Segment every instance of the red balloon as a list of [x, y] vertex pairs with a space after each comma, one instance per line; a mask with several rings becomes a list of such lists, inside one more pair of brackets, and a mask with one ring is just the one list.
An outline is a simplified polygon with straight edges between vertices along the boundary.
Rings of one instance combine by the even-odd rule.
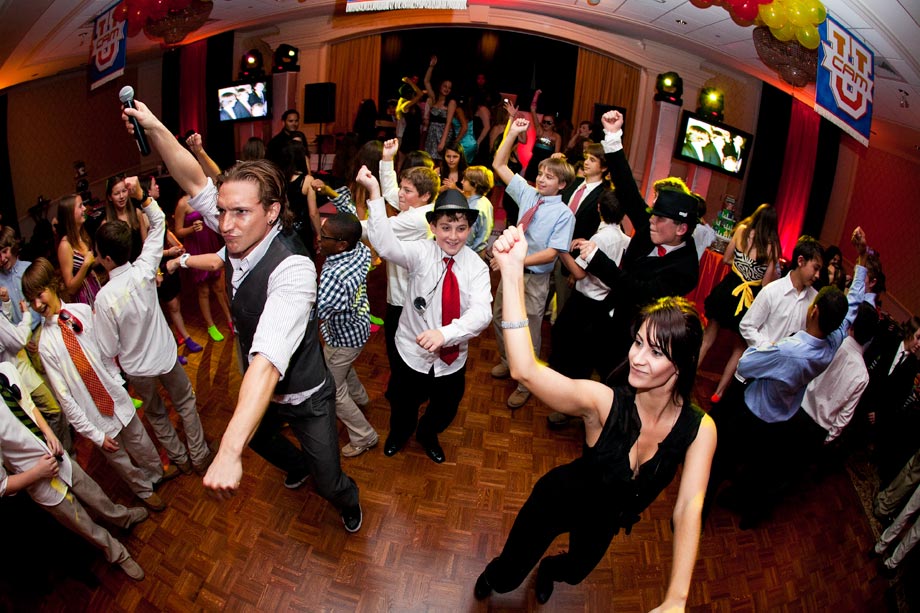
[[735, 15], [740, 19], [751, 22], [758, 16], [759, 6], [755, 0], [746, 0], [743, 4], [735, 7]]
[[757, 3], [760, 5], [765, 5], [770, 4], [774, 2], [774, 0], [757, 0]]
[[116, 8], [114, 12], [114, 18], [116, 22], [122, 22], [126, 20], [128, 16], [129, 11], [128, 6], [126, 2], [121, 2]]
[[146, 17], [142, 19], [133, 15], [128, 16], [127, 36], [129, 39], [139, 34], [143, 29], [144, 25], [146, 22]]
[[168, 3], [169, 10], [174, 11], [181, 11], [189, 7], [193, 0], [168, 0], [167, 5]]
[[710, 7], [712, 4], [710, 0], [690, 0], [692, 5], [698, 8], [704, 9]]

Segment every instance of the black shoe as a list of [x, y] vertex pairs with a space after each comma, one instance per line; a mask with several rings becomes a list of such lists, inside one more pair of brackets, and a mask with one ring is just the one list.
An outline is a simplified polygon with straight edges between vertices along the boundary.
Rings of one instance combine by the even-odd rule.
[[879, 558], [877, 565], [878, 572], [879, 576], [891, 582], [897, 576], [898, 572], [897, 568], [889, 568], [885, 565], [883, 560]]
[[547, 603], [553, 593], [554, 585], [554, 581], [549, 575], [548, 566], [545, 558], [540, 564], [537, 571], [535, 586], [535, 594], [537, 602], [541, 605]]
[[434, 462], [439, 464], [445, 462], [445, 454], [436, 436], [432, 436], [431, 438], [425, 438], [417, 439], [422, 446], [427, 456]]
[[309, 478], [311, 474], [307, 473], [292, 472], [288, 473], [284, 481], [284, 486], [289, 489], [299, 489]]
[[360, 504], [359, 504], [354, 507], [345, 510], [341, 515], [346, 530], [350, 533], [355, 533], [361, 528], [363, 516]]
[[483, 600], [491, 595], [492, 591], [492, 587], [487, 580], [485, 571], [478, 577], [474, 587], [474, 595], [477, 600]]
[[384, 449], [384, 453], [386, 457], [391, 457], [401, 450], [405, 443], [405, 442], [398, 443], [390, 436], [388, 436], [385, 442]]

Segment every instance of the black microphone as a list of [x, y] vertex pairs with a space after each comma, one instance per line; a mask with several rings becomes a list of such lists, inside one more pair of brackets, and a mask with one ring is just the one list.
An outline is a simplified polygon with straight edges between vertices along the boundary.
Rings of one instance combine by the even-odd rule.
[[[143, 128], [138, 122], [135, 117], [128, 117], [134, 129], [134, 135], [140, 151], [142, 155], [146, 156], [150, 154], [151, 150]], [[134, 91], [132, 86], [124, 86], [119, 93], [119, 98], [125, 108], [136, 108], [134, 104]]]

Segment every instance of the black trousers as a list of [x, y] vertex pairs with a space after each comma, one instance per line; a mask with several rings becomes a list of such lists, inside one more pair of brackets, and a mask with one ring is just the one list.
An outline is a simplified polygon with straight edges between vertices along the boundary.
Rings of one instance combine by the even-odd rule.
[[[392, 372], [394, 365], [397, 361], [401, 361], [396, 346], [395, 338], [403, 308], [402, 306], [398, 306], [387, 303], [384, 319], [384, 328], [386, 352], [391, 371]], [[385, 398], [390, 399], [390, 389], [389, 384], [385, 393]]]
[[[276, 467], [288, 473], [313, 475], [317, 492], [341, 511], [358, 506], [358, 489], [354, 481], [343, 472], [341, 468], [335, 408], [335, 381], [327, 368], [323, 386], [309, 398], [297, 405], [270, 403], [265, 415], [249, 444], [250, 448]], [[303, 449], [299, 448], [281, 433], [284, 423], [289, 424]]]
[[[391, 409], [389, 438], [398, 443], [404, 443], [417, 429], [417, 438], [421, 439], [430, 438], [444, 431], [452, 422], [455, 417], [465, 389], [465, 365], [455, 373], [435, 378], [433, 367], [428, 373], [421, 373], [407, 366], [402, 358], [397, 354], [395, 363], [391, 363], [391, 372], [387, 394]], [[418, 414], [421, 404], [427, 400], [429, 404], [420, 420]]]
[[595, 369], [603, 379], [612, 371], [616, 364], [610, 349], [612, 326], [612, 321], [608, 314], [610, 308], [602, 301], [593, 300], [576, 290], [572, 292], [552, 328], [552, 348], [549, 364], [552, 368], [571, 378], [589, 379]]
[[516, 589], [531, 571], [557, 536], [569, 532], [569, 552], [547, 558], [543, 562], [544, 569], [554, 581], [562, 581], [574, 585], [580, 583], [602, 560], [618, 528], [613, 497], [603, 490], [598, 480], [586, 471], [583, 459], [578, 459], [571, 463], [552, 469], [537, 482], [530, 496], [518, 513], [501, 554], [489, 563], [485, 572], [489, 583], [496, 592], [503, 593]]
[[745, 385], [734, 379], [720, 402], [710, 413], [719, 431], [719, 442], [713, 460], [702, 516], [706, 517], [719, 487], [725, 480], [730, 479], [735, 483], [739, 510], [743, 514], [763, 515], [769, 511], [776, 502], [785, 483], [790, 480], [800, 457], [792, 448], [794, 439], [789, 422], [768, 423], [763, 421], [751, 412], [744, 399]]

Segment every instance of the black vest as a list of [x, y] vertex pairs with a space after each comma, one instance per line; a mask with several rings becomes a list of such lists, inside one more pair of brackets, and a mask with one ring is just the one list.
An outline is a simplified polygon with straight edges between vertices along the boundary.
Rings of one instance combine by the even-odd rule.
[[[292, 255], [306, 255], [306, 250], [297, 235], [280, 233], [276, 236], [259, 262], [251, 269], [234, 295], [231, 283], [233, 270], [228, 258], [225, 264], [225, 278], [228, 296], [232, 296], [231, 311], [244, 369], [248, 368], [250, 348], [267, 299], [267, 289], [270, 276], [281, 262]], [[274, 393], [281, 395], [297, 393], [318, 387], [324, 380], [326, 368], [318, 337], [318, 325], [315, 304], [308, 314], [298, 312], [282, 314], [283, 318], [308, 315], [308, 323], [304, 339], [294, 352], [282, 380], [277, 385]]]

